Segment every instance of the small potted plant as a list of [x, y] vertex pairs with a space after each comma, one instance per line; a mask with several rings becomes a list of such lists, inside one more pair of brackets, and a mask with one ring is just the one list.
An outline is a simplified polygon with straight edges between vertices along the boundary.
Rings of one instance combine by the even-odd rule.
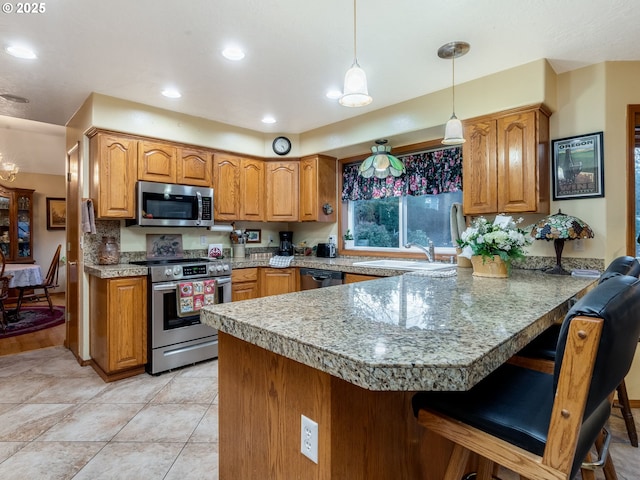
[[344, 239], [344, 248], [346, 249], [350, 249], [354, 247], [354, 239], [353, 234], [349, 231], [351, 230], [347, 229], [343, 237]]

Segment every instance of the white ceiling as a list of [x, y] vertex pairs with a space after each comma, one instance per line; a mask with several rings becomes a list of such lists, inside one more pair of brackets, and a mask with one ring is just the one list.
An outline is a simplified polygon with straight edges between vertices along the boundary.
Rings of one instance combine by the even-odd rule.
[[[470, 53], [456, 61], [456, 84], [546, 57], [557, 73], [608, 60], [640, 60], [640, 11], [635, 0], [432, 0], [360, 0], [357, 6], [358, 62], [367, 73], [372, 105], [351, 110], [324, 96], [329, 89], [341, 89], [344, 74], [353, 61], [353, 4], [351, 0], [134, 0], [46, 0], [44, 13], [0, 13], [0, 92], [29, 98], [28, 104], [14, 104], [0, 98], [0, 115], [35, 121], [8, 127], [12, 119], [2, 118], [0, 131], [43, 127], [42, 123], [63, 126], [92, 91], [264, 132], [300, 133], [451, 86], [451, 62], [437, 57], [438, 47], [455, 39], [471, 43]], [[26, 44], [37, 52], [38, 60], [15, 59], [3, 50], [10, 43]], [[51, 167], [32, 153], [16, 159], [24, 171], [40, 172]], [[241, 62], [229, 62], [219, 54], [230, 43], [244, 48], [247, 57]], [[182, 91], [182, 98], [173, 100], [160, 96], [161, 89], [171, 85]], [[275, 116], [278, 123], [269, 126], [260, 122], [265, 113]], [[0, 150], [4, 146], [11, 131], [0, 135]]]

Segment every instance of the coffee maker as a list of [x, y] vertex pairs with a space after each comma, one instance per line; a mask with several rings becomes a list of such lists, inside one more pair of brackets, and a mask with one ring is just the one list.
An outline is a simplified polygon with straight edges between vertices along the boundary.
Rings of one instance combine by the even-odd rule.
[[294, 253], [294, 246], [292, 241], [293, 231], [280, 231], [279, 234], [280, 240], [280, 244], [279, 249], [277, 254], [283, 256], [292, 256]]

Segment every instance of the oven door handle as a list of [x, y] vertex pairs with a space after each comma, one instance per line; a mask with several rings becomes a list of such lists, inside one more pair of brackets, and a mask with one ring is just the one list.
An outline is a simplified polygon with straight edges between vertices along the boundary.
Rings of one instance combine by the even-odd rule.
[[217, 285], [221, 285], [229, 283], [231, 283], [231, 278], [229, 277], [224, 277], [226, 278], [222, 278], [216, 279], [216, 283]]
[[178, 285], [178, 283], [161, 283], [163, 284], [159, 284], [153, 285], [153, 290], [156, 291], [162, 291], [175, 290]]

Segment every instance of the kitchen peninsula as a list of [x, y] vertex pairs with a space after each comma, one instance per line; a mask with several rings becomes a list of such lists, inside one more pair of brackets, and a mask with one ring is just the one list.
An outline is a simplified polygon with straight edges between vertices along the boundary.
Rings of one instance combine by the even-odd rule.
[[[437, 278], [416, 273], [370, 281], [206, 307], [202, 314], [203, 322], [219, 329], [219, 372], [220, 478], [248, 479], [257, 478], [355, 479], [440, 479], [452, 446], [417, 425], [410, 409], [410, 397], [418, 390], [468, 390], [565, 313], [569, 299], [581, 296], [596, 282], [593, 278], [565, 277], [515, 269], [508, 280], [472, 277], [470, 269], [459, 269], [456, 275]], [[300, 453], [301, 414], [318, 423], [319, 448], [317, 465]]]

